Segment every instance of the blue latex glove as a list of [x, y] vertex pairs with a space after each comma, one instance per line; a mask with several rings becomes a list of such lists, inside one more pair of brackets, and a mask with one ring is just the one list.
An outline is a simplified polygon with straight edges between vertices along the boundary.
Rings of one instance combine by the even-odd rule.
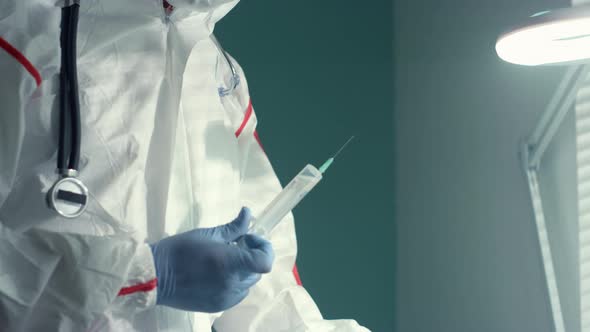
[[[158, 280], [157, 293], [157, 304], [184, 310], [212, 313], [226, 310], [236, 305], [246, 297], [250, 288], [261, 279], [261, 274], [270, 272], [274, 258], [274, 254], [271, 243], [255, 235], [247, 234], [252, 212], [244, 207], [237, 218], [229, 224], [213, 228], [197, 229], [163, 239], [151, 246]], [[233, 244], [240, 239], [240, 245]]]

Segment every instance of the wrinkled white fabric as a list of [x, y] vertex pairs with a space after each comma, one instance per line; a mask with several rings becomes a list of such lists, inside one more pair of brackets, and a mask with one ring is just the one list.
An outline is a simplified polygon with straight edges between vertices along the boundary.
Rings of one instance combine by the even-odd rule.
[[247, 85], [241, 68], [232, 60], [242, 79], [236, 91], [221, 98], [217, 88], [227, 86], [231, 73], [229, 65], [210, 37], [214, 26], [237, 2], [224, 0], [196, 1], [170, 1], [176, 9], [168, 16], [160, 0], [83, 0], [81, 4], [78, 43], [78, 69], [82, 118], [82, 155], [80, 176], [91, 192], [89, 211], [75, 220], [60, 219], [45, 206], [44, 195], [56, 179], [55, 164], [57, 145], [57, 99], [60, 58], [59, 42], [61, 3], [57, 0], [9, 0], [0, 5], [0, 36], [25, 55], [42, 75], [40, 86], [18, 61], [0, 48], [0, 96], [4, 106], [0, 116], [0, 286], [0, 327], [11, 327], [10, 331], [42, 326], [45, 331], [210, 331], [213, 323], [218, 331], [367, 331], [351, 320], [325, 321], [304, 287], [298, 286], [292, 274], [296, 253], [296, 241], [292, 215], [271, 237], [277, 258], [272, 273], [263, 277], [243, 303], [224, 313], [212, 315], [185, 312], [155, 305], [155, 289], [117, 297], [119, 289], [145, 283], [155, 278], [152, 257], [146, 244], [189, 229], [222, 225], [233, 219], [242, 206], [249, 206], [256, 215], [282, 188], [264, 152], [255, 139], [256, 116], [252, 110]]

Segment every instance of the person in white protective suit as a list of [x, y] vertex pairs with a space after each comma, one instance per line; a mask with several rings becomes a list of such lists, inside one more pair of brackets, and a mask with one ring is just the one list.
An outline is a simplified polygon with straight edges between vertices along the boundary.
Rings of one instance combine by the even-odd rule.
[[[213, 25], [235, 6], [238, 0], [178, 0], [163, 4], [161, 0], [80, 0], [74, 56], [64, 39], [64, 9], [73, 1], [45, 0], [2, 0], [0, 8], [0, 331], [210, 331], [213, 325], [218, 332], [235, 331], [368, 331], [351, 320], [325, 321], [306, 290], [298, 285], [292, 271], [295, 263], [296, 241], [292, 215], [278, 227], [269, 240], [249, 237], [245, 249], [231, 243], [247, 231], [248, 211], [240, 208], [249, 207], [254, 216], [282, 189], [260, 144], [255, 129], [257, 122], [242, 69], [219, 47], [212, 35]], [[60, 168], [63, 123], [60, 109], [75, 94], [79, 103], [79, 161], [75, 168]], [[212, 287], [223, 272], [238, 284], [236, 275], [247, 275], [248, 284], [227, 303], [231, 287], [221, 285], [221, 295]], [[211, 257], [227, 252], [240, 253], [240, 263], [252, 270], [225, 271], [226, 266], [211, 264]], [[54, 192], [63, 200], [71, 199], [86, 207], [76, 218], [69, 218], [50, 200]], [[60, 178], [75, 178], [88, 189], [87, 194], [64, 191], [54, 191]], [[77, 80], [63, 80], [64, 71], [72, 74], [71, 59], [77, 60]], [[193, 256], [216, 268], [201, 270], [199, 279], [191, 280], [201, 261]], [[192, 270], [183, 275], [178, 268], [184, 264]], [[194, 246], [193, 238], [205, 239]], [[72, 143], [70, 162], [76, 149]]]

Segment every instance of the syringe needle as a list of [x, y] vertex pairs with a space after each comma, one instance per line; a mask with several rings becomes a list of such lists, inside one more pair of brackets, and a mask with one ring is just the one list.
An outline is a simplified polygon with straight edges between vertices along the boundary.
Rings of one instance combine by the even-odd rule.
[[335, 159], [344, 149], [355, 137], [356, 136], [352, 136], [338, 151], [335, 155], [327, 160], [319, 169], [322, 174], [324, 174], [327, 170], [333, 163]]
[[346, 147], [355, 137], [356, 136], [351, 136], [351, 137], [338, 151], [333, 157], [335, 159]]

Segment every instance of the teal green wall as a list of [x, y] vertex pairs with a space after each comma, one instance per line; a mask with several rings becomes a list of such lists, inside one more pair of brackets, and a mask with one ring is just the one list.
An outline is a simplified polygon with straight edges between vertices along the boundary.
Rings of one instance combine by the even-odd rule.
[[216, 34], [227, 50], [240, 62], [247, 74], [253, 102], [259, 119], [258, 133], [283, 184], [309, 162], [318, 166], [353, 134], [358, 138], [341, 157], [314, 192], [295, 210], [299, 247], [298, 263], [304, 285], [315, 299], [327, 319], [353, 318], [374, 331], [393, 331], [394, 279], [393, 160], [393, 83], [392, 46], [393, 34], [391, 1], [364, 2], [339, 0], [303, 1], [244, 1], [217, 26]]

